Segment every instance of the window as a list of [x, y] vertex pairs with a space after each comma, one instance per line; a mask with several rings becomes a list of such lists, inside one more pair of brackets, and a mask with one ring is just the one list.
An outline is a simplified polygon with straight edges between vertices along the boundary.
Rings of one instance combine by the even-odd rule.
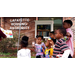
[[53, 20], [54, 21], [53, 28], [54, 30], [59, 28], [62, 27], [62, 23], [63, 19], [62, 17], [39, 17], [38, 20], [40, 21], [44, 20], [42, 21], [47, 20]]
[[53, 30], [60, 28], [58, 27], [62, 27], [62, 22], [63, 20], [62, 19], [64, 18], [60, 17], [38, 17], [38, 21], [35, 21], [35, 37], [37, 35], [41, 35], [45, 38], [48, 38], [49, 36], [49, 32], [51, 31], [55, 31]]
[[51, 25], [49, 24], [50, 25], [47, 24], [45, 25], [37, 25], [37, 35], [43, 35], [41, 36], [48, 37], [49, 35], [50, 30], [51, 32]]
[[44, 21], [46, 20], [42, 21], [44, 20], [40, 21], [35, 21], [35, 38], [37, 34], [38, 35], [42, 35], [44, 38], [48, 38], [49, 36], [49, 32], [52, 31], [53, 31], [53, 21], [48, 20], [50, 21]]

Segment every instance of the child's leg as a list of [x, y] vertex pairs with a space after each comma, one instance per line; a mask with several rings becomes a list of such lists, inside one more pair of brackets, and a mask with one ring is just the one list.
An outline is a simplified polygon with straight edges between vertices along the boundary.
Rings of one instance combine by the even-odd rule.
[[68, 58], [72, 58], [71, 54], [69, 54]]
[[36, 58], [41, 58], [41, 55], [37, 55], [39, 56], [36, 56]]
[[44, 55], [41, 55], [41, 58], [44, 58]]

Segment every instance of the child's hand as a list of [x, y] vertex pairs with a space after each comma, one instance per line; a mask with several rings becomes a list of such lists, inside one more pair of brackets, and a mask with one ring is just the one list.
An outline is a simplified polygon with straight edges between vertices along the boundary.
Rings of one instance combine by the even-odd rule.
[[66, 35], [69, 37], [71, 37], [71, 35], [68, 31]]
[[46, 47], [42, 46], [43, 49], [46, 49], [44, 48]]
[[33, 49], [34, 48], [36, 47], [32, 45]]
[[35, 42], [33, 40], [32, 45], [33, 49], [35, 46]]
[[54, 45], [53, 41], [51, 39], [50, 44], [53, 45]]
[[57, 55], [56, 58], [59, 58]]
[[56, 55], [56, 58], [61, 58], [63, 56], [61, 55]]
[[32, 47], [35, 48], [36, 48], [35, 45], [32, 44]]

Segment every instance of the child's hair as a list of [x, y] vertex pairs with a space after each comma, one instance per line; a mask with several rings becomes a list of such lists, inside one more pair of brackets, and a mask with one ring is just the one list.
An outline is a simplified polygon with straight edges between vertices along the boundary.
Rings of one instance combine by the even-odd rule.
[[39, 35], [37, 35], [36, 38], [42, 37], [40, 38], [43, 39], [43, 36]]
[[24, 37], [23, 35], [22, 40], [27, 41], [28, 41], [29, 37], [25, 36]]
[[54, 31], [49, 32], [55, 35]]
[[63, 34], [63, 36], [66, 36], [66, 29], [64, 28], [58, 28], [57, 30], [61, 31], [59, 32]]
[[65, 22], [71, 25], [72, 27], [73, 23], [71, 20], [66, 20], [63, 22]]
[[19, 43], [23, 46], [21, 47], [27, 47], [28, 45], [28, 41], [29, 37], [25, 36], [23, 36], [21, 42]]

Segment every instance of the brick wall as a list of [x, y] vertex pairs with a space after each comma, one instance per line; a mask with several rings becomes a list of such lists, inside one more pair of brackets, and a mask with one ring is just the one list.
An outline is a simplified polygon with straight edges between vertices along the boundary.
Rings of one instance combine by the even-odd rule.
[[4, 28], [4, 17], [1, 17], [1, 27]]
[[[35, 37], [35, 20], [37, 20], [37, 18], [35, 17], [27, 17], [30, 19], [29, 26], [32, 27], [28, 30], [21, 30], [21, 33], [23, 33], [27, 36], [29, 37], [29, 44], [30, 46]], [[5, 29], [9, 29], [11, 24], [10, 21], [10, 19], [13, 19], [17, 17], [3, 17], [1, 20], [1, 26]], [[72, 20], [73, 24], [73, 25], [71, 29], [72, 29], [74, 36], [74, 40], [73, 38], [74, 42], [74, 49], [75, 47], [75, 17], [63, 17], [63, 21], [68, 19]], [[13, 31], [15, 31], [14, 29]], [[18, 18], [19, 18], [19, 17], [18, 16]]]
[[63, 17], [63, 21], [68, 19], [72, 21], [73, 22], [73, 26], [71, 28], [73, 32], [73, 36], [74, 36], [73, 40], [74, 50], [75, 48], [75, 17]]
[[[26, 30], [26, 29], [25, 30], [21, 30], [21, 33], [24, 33], [24, 34], [29, 37], [29, 46], [31, 45], [33, 40], [35, 39], [35, 20], [36, 20], [36, 17], [26, 17], [26, 18], [29, 18], [31, 20], [28, 22], [28, 25], [31, 28]], [[4, 29], [10, 29], [11, 23], [10, 23], [10, 19], [15, 19], [16, 17], [5, 17], [1, 19], [3, 20], [3, 24], [2, 26]], [[19, 30], [12, 30], [14, 32], [14, 31], [19, 31]], [[17, 17], [20, 18], [20, 17]], [[4, 19], [4, 20], [3, 19]]]

